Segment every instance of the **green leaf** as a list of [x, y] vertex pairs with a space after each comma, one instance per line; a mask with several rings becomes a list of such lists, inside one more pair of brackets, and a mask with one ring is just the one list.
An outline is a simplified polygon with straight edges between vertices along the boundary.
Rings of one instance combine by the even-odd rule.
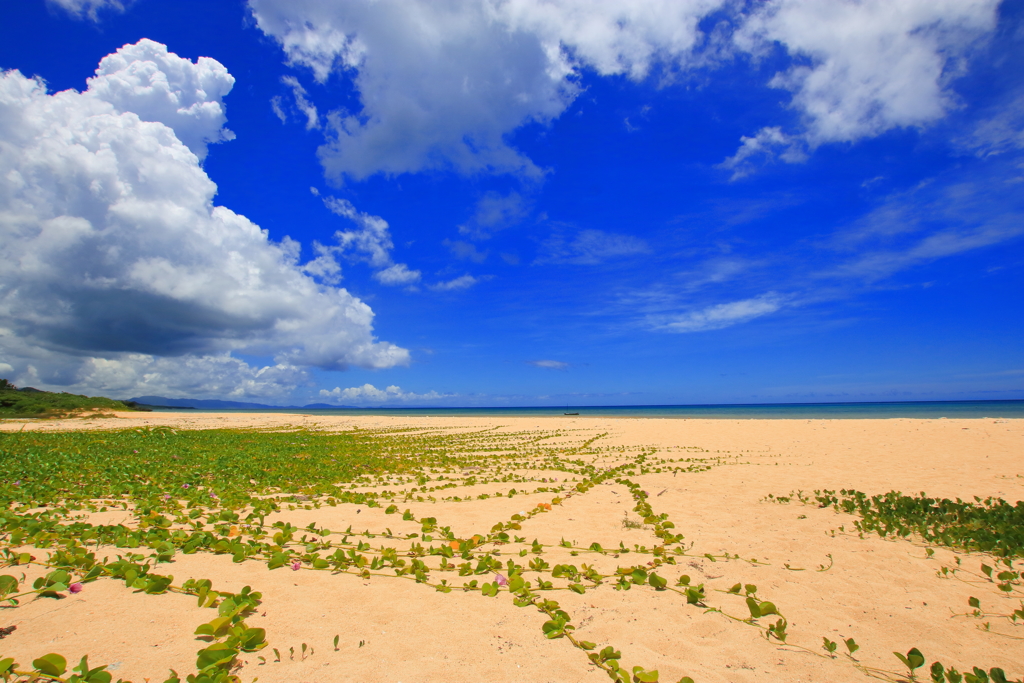
[[563, 626], [565, 625], [553, 620], [548, 620], [542, 625], [542, 629], [547, 639], [559, 638], [564, 635]]
[[208, 623], [200, 625], [194, 632], [195, 635], [206, 636], [219, 637], [225, 634], [231, 625], [231, 617], [218, 617]]
[[847, 638], [844, 642], [848, 650], [851, 655], [859, 649], [859, 645], [855, 641], [853, 638]]
[[595, 643], [588, 641], [578, 641], [580, 648], [588, 651], [592, 650], [596, 647]]
[[84, 679], [84, 683], [109, 683], [112, 679], [112, 674], [105, 670], [106, 666], [101, 666], [89, 671], [88, 675]]
[[2, 575], [0, 578], [0, 597], [4, 596], [18, 590], [19, 582], [16, 577], [9, 575]]
[[980, 608], [980, 601], [978, 598], [971, 596], [968, 600], [969, 605], [973, 608]]
[[33, 660], [33, 667], [42, 673], [52, 676], [59, 676], [63, 675], [67, 667], [66, 659], [62, 656], [54, 653], [49, 653], [37, 659]]
[[655, 683], [658, 681], [659, 675], [657, 670], [646, 671], [640, 666], [633, 666], [634, 682], [645, 683]]
[[757, 602], [753, 597], [746, 597], [746, 603], [752, 619], [756, 619], [761, 616], [761, 612]]
[[579, 584], [569, 584], [568, 589], [578, 594], [584, 594], [586, 589], [583, 585]]
[[239, 651], [223, 643], [216, 643], [198, 652], [196, 667], [201, 670], [210, 667], [224, 665], [234, 660]]
[[648, 580], [650, 585], [657, 590], [664, 590], [667, 585], [667, 580], [661, 577], [654, 573], [650, 573]]
[[768, 601], [764, 601], [758, 604], [761, 616], [774, 615], [778, 614], [776, 606], [772, 602]]
[[896, 652], [892, 653], [911, 671], [917, 669], [925, 663], [925, 659], [921, 653], [917, 648], [912, 648], [906, 655]]
[[17, 667], [16, 661], [12, 658], [5, 658], [0, 661], [0, 675], [6, 675], [8, 672]]
[[737, 583], [728, 590], [728, 593], [738, 594], [742, 588], [742, 584], [741, 583]]
[[248, 628], [239, 636], [239, 647], [246, 652], [255, 652], [267, 646], [265, 629], [259, 628]]

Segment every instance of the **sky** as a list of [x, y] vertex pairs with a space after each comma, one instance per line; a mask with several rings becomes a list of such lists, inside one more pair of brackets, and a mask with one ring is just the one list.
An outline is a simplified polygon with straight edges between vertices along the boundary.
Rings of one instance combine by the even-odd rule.
[[20, 386], [93, 395], [211, 398], [283, 405], [438, 406], [640, 405], [1024, 398], [1024, 0], [287, 0], [1, 0], [0, 10], [0, 375]]

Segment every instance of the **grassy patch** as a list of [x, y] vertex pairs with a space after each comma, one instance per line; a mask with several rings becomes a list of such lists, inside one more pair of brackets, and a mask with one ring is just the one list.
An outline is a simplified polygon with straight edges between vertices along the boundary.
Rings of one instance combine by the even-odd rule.
[[37, 390], [30, 387], [19, 389], [5, 379], [0, 379], [0, 418], [8, 417], [29, 418], [64, 417], [94, 412], [101, 414], [105, 411], [129, 411], [137, 409], [120, 401], [102, 397], [90, 397], [65, 393], [56, 393]]

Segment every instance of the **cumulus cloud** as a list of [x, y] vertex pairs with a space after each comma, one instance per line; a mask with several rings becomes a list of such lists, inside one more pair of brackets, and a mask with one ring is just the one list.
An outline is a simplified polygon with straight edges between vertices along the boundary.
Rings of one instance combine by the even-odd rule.
[[[756, 3], [734, 3], [723, 0], [637, 0], [627, 3], [610, 0], [455, 0], [443, 3], [426, 0], [248, 0], [259, 28], [280, 43], [292, 64], [308, 67], [321, 83], [337, 72], [351, 76], [362, 101], [360, 112], [336, 111], [327, 118], [331, 139], [319, 152], [329, 176], [361, 179], [376, 173], [394, 174], [449, 167], [464, 173], [491, 172], [540, 176], [537, 166], [507, 142], [507, 134], [530, 122], [547, 123], [560, 116], [580, 92], [579, 79], [583, 69], [641, 80], [656, 71], [669, 74], [728, 63], [738, 54], [753, 55], [754, 61], [780, 47], [791, 57], [791, 64], [772, 78], [769, 85], [792, 92], [791, 104], [803, 120], [791, 133], [812, 149], [824, 143], [853, 141], [899, 127], [922, 126], [942, 117], [956, 102], [948, 87], [974, 43], [995, 27], [997, 0], [772, 0]], [[700, 22], [711, 19], [715, 29], [705, 35]], [[752, 131], [754, 141], [767, 134]]]
[[556, 370], [565, 370], [569, 368], [569, 363], [555, 360], [531, 360], [526, 362], [526, 363], [535, 367], [543, 369]]
[[95, 22], [99, 22], [99, 12], [107, 10], [120, 13], [124, 12], [135, 0], [47, 0], [47, 4], [53, 7], [59, 7], [76, 19], [88, 19]]
[[462, 290], [470, 288], [484, 279], [481, 277], [476, 277], [466, 274], [459, 277], [446, 281], [439, 282], [428, 286], [431, 290], [442, 292], [446, 292]]
[[585, 265], [596, 265], [612, 259], [647, 254], [651, 252], [649, 245], [643, 240], [633, 236], [611, 233], [593, 229], [580, 230], [572, 239], [566, 239], [562, 234], [555, 234], [542, 244], [536, 263], [567, 263]]
[[379, 389], [368, 383], [358, 387], [351, 387], [343, 389], [336, 387], [332, 390], [320, 390], [319, 394], [322, 398], [329, 399], [360, 402], [403, 401], [420, 401], [454, 397], [458, 394], [443, 394], [432, 390], [426, 393], [420, 394], [413, 392], [404, 392], [400, 387], [393, 385], [389, 386], [384, 389]]
[[208, 142], [229, 138], [220, 127], [226, 117], [221, 101], [234, 81], [221, 64], [209, 58], [194, 63], [170, 53], [161, 45], [145, 39], [103, 59], [87, 90], [48, 94], [43, 84], [11, 70], [0, 78], [0, 263], [0, 351], [18, 373], [34, 372], [71, 385], [89, 378], [97, 360], [140, 367], [168, 356], [223, 359], [233, 350], [275, 357], [275, 368], [313, 366], [337, 370], [350, 366], [381, 368], [408, 363], [408, 351], [373, 337], [373, 310], [345, 290], [319, 284], [298, 263], [298, 244], [287, 240], [277, 244], [248, 219], [212, 202], [217, 188], [199, 164]]
[[734, 36], [736, 46], [757, 56], [780, 44], [794, 58], [791, 67], [775, 75], [769, 85], [792, 92], [792, 105], [802, 116], [804, 129], [799, 133], [811, 148], [830, 142], [848, 142], [877, 135], [894, 128], [922, 126], [938, 119], [957, 103], [947, 86], [961, 67], [960, 60], [977, 40], [995, 27], [998, 0], [867, 0], [860, 2], [825, 0], [776, 0], [755, 5]]
[[758, 297], [711, 306], [680, 315], [664, 317], [651, 321], [657, 329], [674, 332], [687, 333], [720, 329], [755, 319], [778, 311], [784, 305], [783, 298], [773, 292]]
[[324, 2], [317, 0], [249, 0], [258, 27], [281, 44], [292, 64], [307, 66], [322, 83], [334, 72], [350, 73], [360, 94], [362, 109], [358, 112], [337, 111], [327, 118], [332, 139], [319, 150], [329, 176], [360, 179], [376, 173], [397, 174], [435, 168], [453, 168], [463, 173], [493, 172], [540, 176], [540, 169], [504, 139], [508, 133], [528, 122], [548, 122], [559, 116], [579, 92], [578, 75], [584, 64], [603, 74], [625, 74], [634, 79], [643, 78], [658, 58], [682, 64], [699, 39], [698, 21], [724, 2], [716, 0], [681, 3], [664, 0], [557, 2], [469, 0], [448, 3], [383, 1]]
[[127, 45], [102, 59], [94, 77], [88, 79], [87, 96], [111, 104], [116, 112], [134, 114], [142, 121], [162, 123], [201, 160], [205, 159], [208, 144], [233, 139], [235, 135], [225, 127], [226, 113], [222, 100], [231, 90], [235, 81], [224, 66], [212, 58], [200, 57], [195, 64], [170, 52], [164, 45], [144, 38], [134, 45]]

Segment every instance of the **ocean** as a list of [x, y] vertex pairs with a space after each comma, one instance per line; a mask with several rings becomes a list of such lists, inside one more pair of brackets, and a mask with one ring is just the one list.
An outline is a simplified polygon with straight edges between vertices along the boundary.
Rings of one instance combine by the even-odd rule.
[[174, 409], [158, 408], [158, 412], [211, 412], [278, 413], [312, 415], [355, 416], [369, 415], [475, 417], [563, 417], [567, 413], [578, 413], [580, 417], [746, 419], [817, 419], [956, 418], [1024, 418], [1024, 400], [994, 400], [988, 401], [871, 402], [770, 404], [617, 406], [497, 407], [482, 408], [470, 407], [383, 407], [359, 409], [315, 409], [293, 408], [243, 409]]

